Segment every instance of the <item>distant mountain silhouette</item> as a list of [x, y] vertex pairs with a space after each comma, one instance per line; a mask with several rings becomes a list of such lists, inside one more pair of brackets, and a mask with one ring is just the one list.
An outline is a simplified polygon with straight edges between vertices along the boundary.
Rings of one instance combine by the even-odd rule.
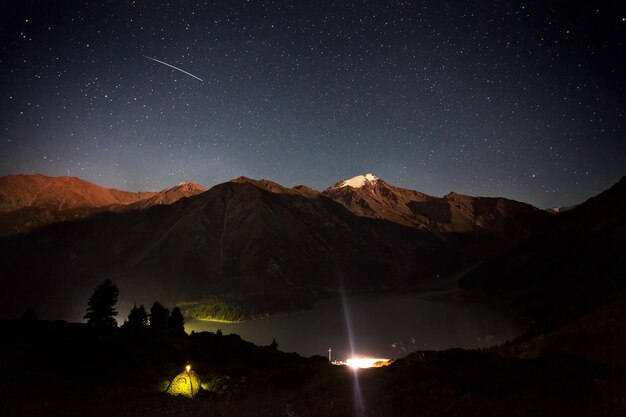
[[123, 207], [117, 206], [112, 208], [112, 211], [121, 211], [129, 209], [143, 209], [157, 205], [168, 205], [173, 203], [184, 197], [190, 197], [206, 191], [200, 184], [189, 181], [179, 183], [175, 186], [165, 189], [149, 197], [127, 205]]
[[49, 177], [39, 174], [32, 175], [12, 175], [0, 177], [0, 237], [29, 231], [42, 226], [63, 221], [75, 221], [105, 210], [110, 211], [120, 211], [144, 208], [159, 204], [169, 204], [183, 197], [187, 197], [205, 191], [199, 184], [186, 182], [159, 192], [130, 192], [104, 188], [76, 177]]
[[571, 210], [577, 206], [575, 205], [571, 206], [567, 206], [565, 207], [561, 206], [557, 206], [546, 209], [546, 211], [552, 214], [560, 214], [565, 212]]
[[547, 213], [528, 204], [502, 198], [476, 197], [450, 193], [442, 198], [432, 196], [416, 191], [393, 186], [373, 174], [369, 173], [346, 180], [342, 180], [323, 191], [324, 195], [340, 203], [357, 215], [381, 219], [416, 228], [433, 232], [442, 239], [471, 253], [482, 256], [505, 251], [546, 227], [552, 219]]
[[626, 176], [608, 190], [555, 217], [556, 221], [553, 226], [509, 253], [483, 265], [462, 279], [459, 286], [467, 290], [478, 291], [522, 309], [535, 318], [559, 319], [571, 318], [602, 304], [613, 302], [617, 299], [626, 300]]
[[99, 207], [116, 204], [129, 204], [149, 197], [157, 193], [145, 192], [136, 193], [112, 189], [107, 189], [76, 177], [50, 177], [39, 174], [32, 175], [11, 175], [0, 177], [0, 214], [28, 207], [33, 207], [60, 210], [66, 210], [81, 207]]

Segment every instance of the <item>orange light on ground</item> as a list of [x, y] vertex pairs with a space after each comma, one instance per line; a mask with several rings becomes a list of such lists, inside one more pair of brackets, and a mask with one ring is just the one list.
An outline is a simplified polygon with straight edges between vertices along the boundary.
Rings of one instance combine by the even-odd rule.
[[388, 365], [392, 362], [390, 359], [379, 358], [359, 357], [354, 357], [346, 360], [344, 364], [354, 369], [360, 369], [376, 367], [380, 367]]

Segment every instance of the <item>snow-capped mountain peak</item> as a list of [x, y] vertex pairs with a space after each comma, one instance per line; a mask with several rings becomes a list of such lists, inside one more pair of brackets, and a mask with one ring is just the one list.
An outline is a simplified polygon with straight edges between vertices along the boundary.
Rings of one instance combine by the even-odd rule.
[[340, 188], [347, 186], [354, 188], [360, 188], [369, 183], [369, 184], [373, 185], [380, 179], [372, 173], [367, 173], [365, 174], [359, 175], [341, 182]]
[[202, 192], [206, 190], [199, 184], [191, 181], [183, 181], [172, 187], [165, 190], [164, 191], [200, 191]]

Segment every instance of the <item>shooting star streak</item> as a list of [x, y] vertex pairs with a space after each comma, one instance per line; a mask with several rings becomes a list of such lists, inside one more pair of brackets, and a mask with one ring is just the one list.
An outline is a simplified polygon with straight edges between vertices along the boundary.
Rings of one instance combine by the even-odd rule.
[[146, 58], [170, 67], [181, 72], [190, 76], [202, 82], [204, 81], [200, 78], [186, 71], [172, 65], [163, 61], [157, 60], [159, 59], [153, 58], [145, 55], [141, 55]]

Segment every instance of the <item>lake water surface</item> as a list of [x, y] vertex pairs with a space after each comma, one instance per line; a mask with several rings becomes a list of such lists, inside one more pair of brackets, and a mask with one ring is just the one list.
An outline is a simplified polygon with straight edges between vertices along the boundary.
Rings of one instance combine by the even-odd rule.
[[304, 356], [319, 355], [328, 356], [328, 348], [332, 349], [334, 359], [343, 360], [355, 354], [386, 358], [401, 357], [414, 350], [438, 350], [456, 347], [471, 348], [491, 346], [514, 338], [524, 331], [523, 325], [483, 306], [424, 300], [416, 295], [384, 294], [369, 294], [356, 296], [328, 298], [318, 301], [312, 310], [236, 323], [225, 323], [191, 320], [186, 323], [187, 332], [211, 331], [222, 330], [223, 334], [236, 333], [244, 339], [259, 345], [270, 345], [275, 338], [279, 351], [296, 352]]

